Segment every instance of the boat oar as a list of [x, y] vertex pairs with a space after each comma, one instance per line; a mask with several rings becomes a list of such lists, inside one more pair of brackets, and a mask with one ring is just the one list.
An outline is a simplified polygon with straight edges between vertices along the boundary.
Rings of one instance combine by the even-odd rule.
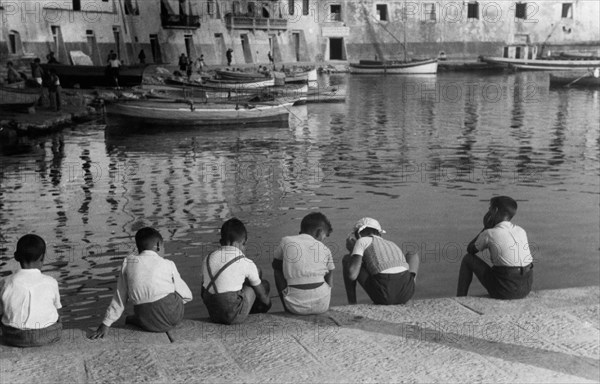
[[590, 72], [588, 72], [567, 84], [567, 85], [564, 86], [567, 88], [571, 86], [571, 85], [584, 78], [587, 77], [591, 76], [593, 74]]

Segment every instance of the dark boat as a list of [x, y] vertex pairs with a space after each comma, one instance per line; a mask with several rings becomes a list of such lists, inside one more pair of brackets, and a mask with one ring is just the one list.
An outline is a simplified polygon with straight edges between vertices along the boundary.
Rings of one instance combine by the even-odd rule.
[[[58, 76], [63, 87], [71, 88], [78, 84], [80, 88], [105, 87], [115, 87], [113, 79], [109, 75], [107, 66], [70, 65], [56, 64], [41, 64], [42, 68], [46, 71], [54, 70]], [[126, 87], [141, 85], [143, 78], [143, 73], [147, 66], [146, 64], [141, 66], [121, 66], [119, 72], [119, 86]]]
[[0, 86], [0, 107], [7, 107], [11, 108], [16, 107], [26, 107], [30, 106], [34, 104], [38, 101], [41, 96], [42, 88], [19, 88], [8, 86]]
[[550, 74], [550, 87], [581, 87], [596, 88], [600, 88], [600, 77], [595, 77], [592, 73], [588, 73], [579, 76], [567, 75], [558, 75]]

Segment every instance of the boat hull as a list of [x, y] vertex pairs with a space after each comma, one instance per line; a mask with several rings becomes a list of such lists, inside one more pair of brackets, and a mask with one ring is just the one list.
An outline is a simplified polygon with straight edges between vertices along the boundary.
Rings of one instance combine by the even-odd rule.
[[584, 77], [578, 76], [559, 76], [550, 74], [550, 87], [579, 87], [600, 88], [600, 79], [590, 75]]
[[204, 85], [215, 88], [228, 90], [247, 89], [263, 88], [265, 87], [274, 86], [274, 79], [264, 79], [266, 80], [254, 81], [247, 81], [225, 80], [206, 80]]
[[592, 60], [583, 59], [571, 60], [549, 59], [516, 59], [497, 57], [482, 57], [481, 60], [491, 64], [499, 64], [520, 70], [555, 71], [563, 71], [578, 70], [578, 71], [600, 67], [600, 60]]
[[361, 74], [403, 74], [410, 75], [433, 74], [437, 74], [438, 63], [436, 59], [432, 59], [428, 60], [407, 62], [401, 62], [391, 61], [387, 62], [373, 61], [362, 61], [358, 63], [353, 63], [349, 64], [349, 69], [350, 73]]
[[12, 87], [0, 86], [0, 107], [13, 107], [30, 106], [34, 104], [38, 101], [41, 96], [41, 88], [16, 88]]
[[194, 104], [194, 108], [190, 104], [169, 102], [126, 102], [107, 105], [107, 113], [111, 116], [133, 119], [137, 122], [155, 125], [169, 125], [175, 127], [191, 127], [260, 124], [288, 122], [289, 108], [293, 103], [256, 105], [252, 108], [242, 105], [230, 104]]
[[263, 74], [256, 72], [238, 72], [230, 71], [216, 70], [215, 72], [218, 77], [224, 80], [260, 81], [262, 81], [271, 77]]
[[[107, 66], [62, 65], [60, 64], [42, 64], [42, 67], [45, 71], [54, 70], [58, 76], [63, 87], [70, 88], [78, 84], [80, 88], [103, 87], [111, 87], [115, 86], [113, 79], [108, 75]], [[144, 70], [148, 66], [122, 66], [119, 71], [119, 86], [135, 86], [142, 84]]]

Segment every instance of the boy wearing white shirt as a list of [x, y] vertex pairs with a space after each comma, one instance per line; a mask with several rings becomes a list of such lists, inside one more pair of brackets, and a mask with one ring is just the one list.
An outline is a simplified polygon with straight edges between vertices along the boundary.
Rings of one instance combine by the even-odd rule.
[[36, 235], [30, 234], [19, 238], [14, 256], [21, 266], [21, 270], [3, 280], [0, 284], [0, 315], [2, 315], [1, 326], [4, 340], [7, 344], [19, 347], [31, 347], [49, 344], [57, 341], [61, 338], [62, 328], [57, 310], [61, 308], [58, 284], [54, 278], [40, 273], [46, 250], [46, 245], [43, 239]]
[[[510, 222], [517, 210], [517, 204], [515, 200], [507, 196], [499, 196], [491, 199], [489, 209], [483, 218], [484, 228], [476, 238], [472, 240], [467, 249], [468, 254], [463, 257], [458, 278], [457, 296], [466, 296], [474, 273], [493, 299], [517, 299], [524, 298], [531, 291], [533, 280], [533, 259], [530, 251], [526, 232], [520, 227]], [[475, 254], [486, 249], [489, 249], [492, 267]]]
[[349, 304], [356, 304], [356, 281], [360, 284], [374, 303], [384, 305], [405, 304], [414, 294], [416, 277], [419, 267], [419, 254], [408, 252], [405, 256], [400, 248], [393, 242], [382, 238], [380, 233], [385, 233], [377, 220], [368, 217], [360, 219], [355, 225], [353, 233], [350, 234], [346, 241], [346, 247], [351, 253], [343, 258], [344, 279], [347, 296]]
[[103, 321], [96, 331], [89, 337], [93, 339], [102, 338], [108, 334], [109, 327], [122, 316], [127, 300], [131, 300], [134, 305], [134, 315], [126, 317], [126, 323], [137, 325], [146, 331], [155, 332], [167, 332], [176, 326], [183, 320], [184, 312], [184, 304], [192, 300], [192, 294], [188, 286], [181, 278], [175, 265], [172, 261], [164, 259], [159, 253], [163, 247], [163, 239], [159, 232], [152, 228], [146, 227], [138, 231], [135, 236], [136, 244], [140, 255], [130, 255], [124, 260], [117, 282], [117, 289], [107, 310]]
[[247, 232], [243, 223], [239, 219], [233, 218], [224, 223], [221, 228], [220, 248], [207, 256], [203, 263], [202, 298], [208, 310], [211, 320], [216, 323], [229, 324], [240, 323], [244, 321], [250, 313], [265, 313], [271, 308], [271, 302], [269, 296], [269, 282], [261, 279], [261, 273], [253, 261], [245, 257], [243, 253], [247, 239]]

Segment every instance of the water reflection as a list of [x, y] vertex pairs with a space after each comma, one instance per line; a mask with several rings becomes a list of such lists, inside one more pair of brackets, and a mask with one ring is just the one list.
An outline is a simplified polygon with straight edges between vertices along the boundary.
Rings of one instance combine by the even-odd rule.
[[[541, 244], [536, 288], [597, 283], [599, 235], [589, 228], [598, 229], [599, 163], [598, 93], [584, 91], [548, 92], [546, 74], [488, 75], [441, 74], [436, 77], [369, 76], [334, 76], [323, 79], [329, 83], [346, 85], [347, 103], [293, 107], [288, 127], [255, 127], [185, 130], [170, 127], [125, 134], [119, 124], [105, 131], [103, 126], [84, 126], [35, 141], [35, 151], [14, 157], [3, 156], [0, 171], [0, 261], [2, 277], [15, 268], [11, 248], [22, 233], [35, 232], [46, 238], [50, 249], [44, 271], [59, 279], [67, 321], [82, 324], [97, 321], [109, 300], [121, 259], [133, 250], [134, 231], [147, 224], [158, 227], [166, 240], [166, 254], [177, 263], [183, 276], [197, 293], [200, 259], [215, 247], [221, 221], [236, 215], [248, 224], [251, 242], [247, 252], [269, 276], [272, 248], [282, 236], [298, 233], [300, 219], [309, 210], [322, 209], [334, 223], [334, 232], [328, 241], [337, 260], [343, 255], [345, 233], [359, 216], [376, 216], [385, 226], [391, 239], [420, 252], [424, 259], [417, 297], [444, 296], [453, 293], [462, 243], [470, 240], [480, 228], [481, 215], [491, 196], [506, 193], [520, 201], [518, 220], [529, 232], [531, 240]], [[334, 304], [346, 303], [339, 272], [334, 285]], [[203, 313], [200, 300], [192, 301], [188, 316], [196, 317]]]

